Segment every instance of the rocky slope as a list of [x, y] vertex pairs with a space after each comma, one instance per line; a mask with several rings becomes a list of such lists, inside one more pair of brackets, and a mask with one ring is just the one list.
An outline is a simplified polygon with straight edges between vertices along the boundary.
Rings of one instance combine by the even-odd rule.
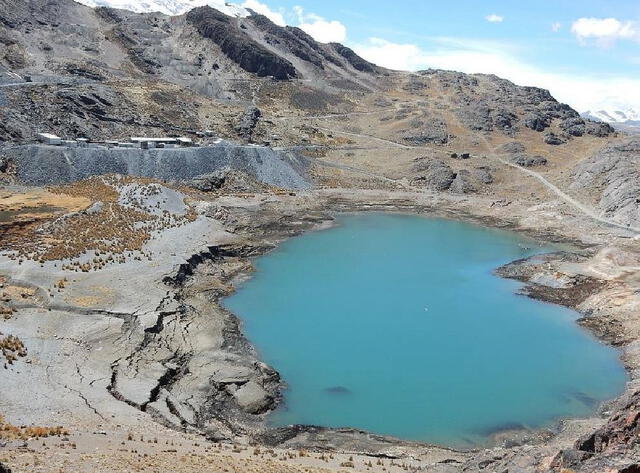
[[624, 225], [635, 227], [640, 226], [640, 140], [632, 139], [627, 141], [608, 146], [582, 162], [574, 169], [572, 189], [585, 194], [592, 193], [603, 214]]
[[[300, 132], [271, 118], [283, 115], [350, 112], [370, 103], [397, 107], [395, 115], [380, 125], [393, 127], [392, 138], [416, 145], [428, 144], [445, 145], [456, 139], [458, 124], [469, 132], [515, 136], [526, 130], [535, 130], [550, 146], [584, 135], [606, 137], [614, 131], [606, 124], [582, 119], [573, 109], [554, 100], [547, 91], [531, 87], [520, 87], [494, 76], [473, 75], [431, 70], [413, 74], [388, 71], [371, 64], [341, 44], [321, 44], [296, 27], [280, 27], [263, 15], [230, 16], [208, 7], [200, 7], [180, 16], [168, 16], [158, 13], [137, 13], [101, 7], [93, 9], [69, 0], [0, 0], [0, 42], [4, 47], [0, 56], [0, 100], [8, 105], [1, 109], [0, 139], [11, 142], [32, 139], [35, 131], [45, 129], [70, 137], [85, 135], [96, 139], [134, 134], [190, 133], [209, 128], [228, 138], [243, 138], [236, 132], [246, 106], [258, 106], [263, 112], [262, 124], [254, 140], [270, 140], [271, 133], [291, 144], [300, 144]], [[389, 99], [400, 93], [413, 99], [405, 108]], [[309, 139], [320, 144], [327, 140], [323, 133], [317, 132]]]
[[301, 189], [310, 187], [306, 174], [308, 165], [305, 159], [265, 147], [239, 146], [224, 142], [209, 146], [180, 149], [126, 149], [99, 147], [93, 148], [72, 148], [35, 145], [16, 146], [0, 150], [0, 158], [12, 163], [16, 177], [20, 182], [31, 185], [45, 185], [69, 183], [104, 174], [118, 174], [153, 178], [162, 180], [187, 181], [216, 172], [230, 169], [244, 172], [264, 184], [291, 189]]

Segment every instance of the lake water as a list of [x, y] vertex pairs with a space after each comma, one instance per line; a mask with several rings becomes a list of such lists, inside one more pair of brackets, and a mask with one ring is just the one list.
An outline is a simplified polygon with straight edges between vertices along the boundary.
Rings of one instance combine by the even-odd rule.
[[402, 438], [460, 447], [481, 445], [495, 432], [516, 427], [537, 428], [564, 417], [585, 416], [593, 412], [600, 401], [614, 397], [623, 391], [626, 375], [617, 351], [599, 342], [575, 323], [577, 312], [516, 295], [520, 283], [496, 277], [492, 271], [502, 264], [538, 253], [554, 251], [516, 234], [448, 220], [389, 214], [346, 215], [338, 219], [339, 226], [290, 239], [273, 252], [256, 260], [257, 271], [224, 305], [243, 319], [246, 334], [265, 360], [280, 372], [288, 386], [283, 407], [269, 417], [274, 425], [309, 424], [335, 427], [354, 427]]

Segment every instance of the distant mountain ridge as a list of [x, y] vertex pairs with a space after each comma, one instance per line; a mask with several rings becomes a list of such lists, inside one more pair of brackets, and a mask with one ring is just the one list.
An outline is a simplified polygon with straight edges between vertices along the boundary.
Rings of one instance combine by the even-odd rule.
[[618, 123], [637, 126], [640, 126], [640, 112], [629, 109], [627, 110], [609, 110], [587, 111], [582, 114], [583, 118], [588, 118], [596, 121], [600, 121], [610, 123]]

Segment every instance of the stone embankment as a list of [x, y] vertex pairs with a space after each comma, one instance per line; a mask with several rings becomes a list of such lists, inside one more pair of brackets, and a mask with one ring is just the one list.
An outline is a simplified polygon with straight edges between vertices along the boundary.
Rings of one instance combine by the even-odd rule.
[[223, 141], [214, 145], [190, 148], [160, 149], [136, 149], [97, 147], [65, 147], [34, 144], [5, 147], [0, 152], [0, 162], [11, 162], [15, 167], [15, 174], [21, 183], [32, 185], [47, 185], [74, 182], [97, 175], [116, 174], [146, 177], [172, 181], [183, 181], [227, 169], [242, 171], [264, 184], [293, 189], [307, 189], [310, 185], [305, 176], [307, 166], [306, 160], [293, 154], [275, 151], [265, 147], [238, 145]]

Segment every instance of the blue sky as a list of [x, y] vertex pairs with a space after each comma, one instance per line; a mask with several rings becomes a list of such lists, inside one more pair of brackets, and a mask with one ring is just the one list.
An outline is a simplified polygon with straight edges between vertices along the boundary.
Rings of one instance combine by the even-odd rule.
[[640, 0], [634, 0], [540, 0], [533, 2], [458, 0], [454, 2], [407, 0], [376, 2], [361, 0], [246, 0], [243, 5], [268, 12], [279, 22], [301, 27], [321, 41], [339, 41], [351, 47], [366, 58], [383, 66], [411, 70], [433, 67], [496, 74], [523, 85], [534, 85], [549, 88], [556, 97], [583, 111], [590, 109], [640, 109]]

